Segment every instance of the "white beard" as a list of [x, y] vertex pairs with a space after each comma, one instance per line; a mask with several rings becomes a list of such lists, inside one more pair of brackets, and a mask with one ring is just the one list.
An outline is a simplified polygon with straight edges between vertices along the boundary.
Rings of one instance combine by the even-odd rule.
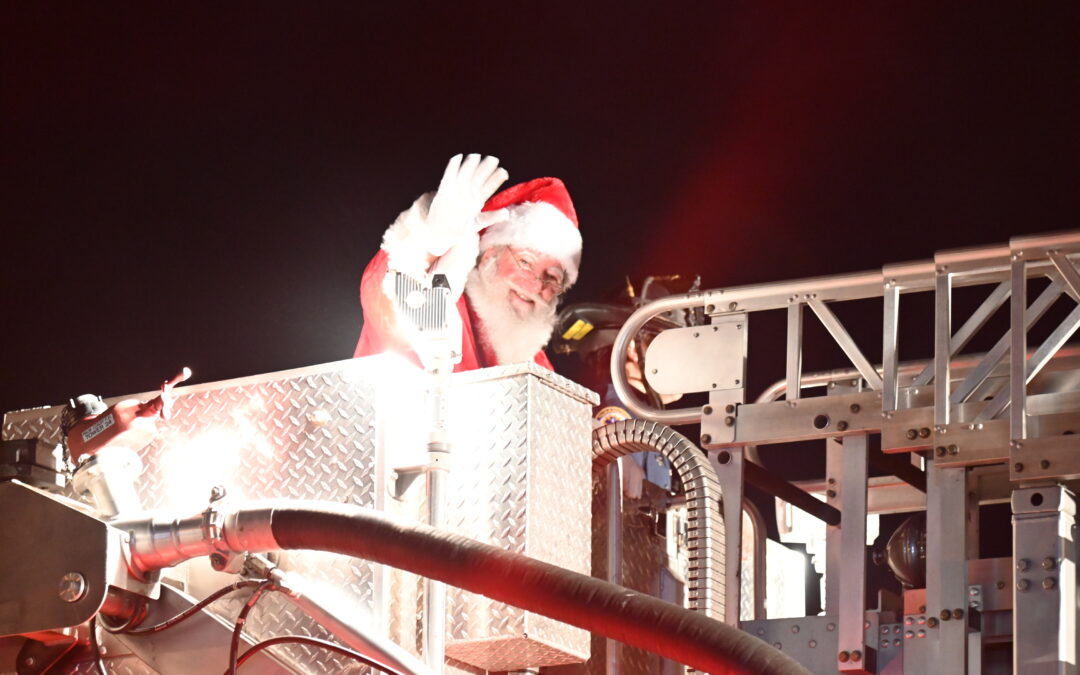
[[[496, 275], [495, 258], [489, 258], [470, 272], [464, 289], [475, 312], [483, 323], [483, 329], [477, 337], [494, 352], [500, 365], [529, 361], [549, 342], [556, 318], [556, 302], [545, 303], [539, 296], [526, 292]], [[521, 317], [515, 312], [508, 299], [509, 290], [514, 290], [534, 302], [534, 310], [529, 316]]]

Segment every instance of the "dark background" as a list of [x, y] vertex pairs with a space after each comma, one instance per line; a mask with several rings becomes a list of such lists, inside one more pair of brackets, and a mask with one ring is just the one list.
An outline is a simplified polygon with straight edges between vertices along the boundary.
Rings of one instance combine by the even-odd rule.
[[[201, 383], [348, 358], [360, 331], [357, 280], [388, 223], [420, 193], [433, 188], [449, 155], [472, 151], [499, 155], [515, 182], [546, 174], [564, 178], [574, 195], [586, 244], [581, 278], [569, 301], [601, 297], [629, 274], [701, 273], [708, 288], [877, 268], [886, 263], [929, 257], [939, 249], [1005, 242], [1012, 235], [1076, 228], [1080, 147], [1080, 23], [1075, 2], [939, 7], [937, 3], [795, 4], [780, 9], [752, 3], [484, 5], [472, 3], [291, 3], [7, 3], [0, 6], [0, 200], [3, 226], [1, 411], [57, 403], [84, 391], [110, 396], [152, 389], [184, 364]], [[871, 316], [860, 342], [880, 343], [878, 318]], [[775, 376], [770, 372], [750, 384], [760, 390]]]

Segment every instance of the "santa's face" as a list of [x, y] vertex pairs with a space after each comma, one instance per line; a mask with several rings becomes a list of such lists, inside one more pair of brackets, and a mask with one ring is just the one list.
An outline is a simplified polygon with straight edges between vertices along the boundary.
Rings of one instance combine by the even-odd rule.
[[465, 290], [487, 333], [484, 338], [494, 350], [502, 364], [531, 360], [534, 354], [547, 343], [554, 325], [557, 300], [563, 288], [564, 273], [558, 261], [550, 256], [531, 250], [500, 246], [487, 249], [481, 256], [477, 266], [470, 275]]

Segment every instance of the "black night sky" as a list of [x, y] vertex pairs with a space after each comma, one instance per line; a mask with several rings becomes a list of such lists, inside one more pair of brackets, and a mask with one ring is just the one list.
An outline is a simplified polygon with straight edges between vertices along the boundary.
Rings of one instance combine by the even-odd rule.
[[515, 182], [546, 174], [564, 178], [575, 199], [586, 244], [581, 279], [569, 300], [593, 299], [619, 284], [625, 274], [701, 273], [708, 288], [877, 268], [886, 263], [930, 257], [938, 249], [1006, 242], [1010, 236], [1078, 228], [1080, 159], [1080, 11], [1074, 2], [1014, 3], [1007, 10], [984, 3], [796, 3], [773, 9], [761, 3], [499, 3], [63, 3], [24, 1], [0, 5], [0, 122], [4, 340], [0, 411], [56, 403], [86, 391], [110, 396], [152, 389], [185, 364], [201, 383], [348, 358], [360, 331], [357, 281], [388, 223], [419, 194], [434, 187], [449, 155], [472, 151], [499, 155]]

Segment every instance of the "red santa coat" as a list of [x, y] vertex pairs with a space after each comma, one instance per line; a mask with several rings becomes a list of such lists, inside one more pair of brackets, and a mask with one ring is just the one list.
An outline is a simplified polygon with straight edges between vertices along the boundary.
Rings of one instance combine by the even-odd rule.
[[[390, 300], [383, 291], [383, 282], [388, 270], [388, 253], [381, 249], [364, 270], [360, 286], [360, 299], [364, 319], [361, 334], [354, 353], [354, 358], [391, 351], [401, 354], [420, 367], [421, 361], [397, 325], [397, 319]], [[454, 366], [454, 373], [499, 365], [494, 352], [481, 337], [484, 333], [483, 325], [463, 293], [456, 306], [462, 321], [463, 331], [461, 344], [462, 350], [462, 360]], [[540, 349], [532, 359], [538, 364], [550, 370], [555, 370], [546, 354]]]

